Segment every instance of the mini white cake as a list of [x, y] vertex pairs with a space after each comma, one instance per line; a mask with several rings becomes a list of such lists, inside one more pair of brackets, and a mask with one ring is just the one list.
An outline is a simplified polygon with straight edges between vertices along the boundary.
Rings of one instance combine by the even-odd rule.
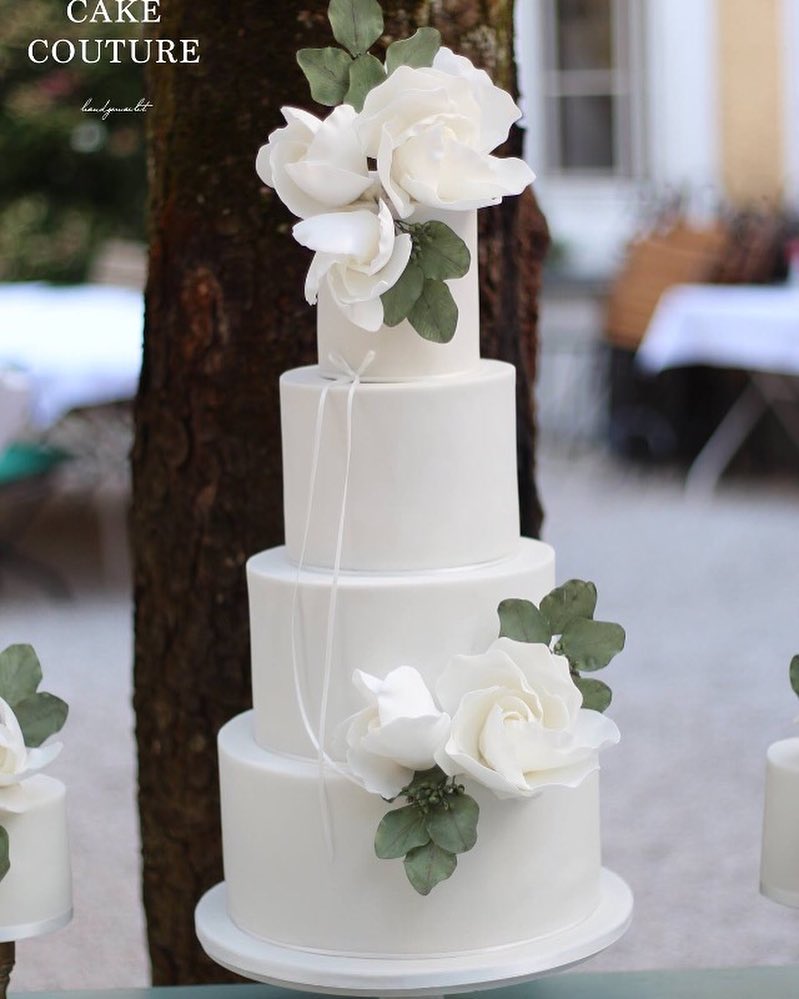
[[[71, 876], [66, 817], [66, 795], [63, 783], [46, 775], [35, 775], [17, 785], [0, 790], [0, 824], [6, 829], [9, 838], [10, 870], [0, 882], [0, 941], [12, 941], [38, 935], [66, 924], [72, 915]], [[3, 810], [4, 799], [14, 811]]]

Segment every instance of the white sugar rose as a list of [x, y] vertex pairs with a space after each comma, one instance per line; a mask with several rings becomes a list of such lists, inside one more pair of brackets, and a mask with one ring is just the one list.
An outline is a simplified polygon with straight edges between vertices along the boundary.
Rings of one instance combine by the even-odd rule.
[[475, 69], [467, 60], [441, 48], [431, 68], [398, 67], [387, 80], [370, 91], [355, 125], [367, 156], [377, 159], [379, 178], [397, 213], [404, 218], [411, 214], [416, 203], [447, 210], [468, 210], [498, 203], [504, 196], [519, 194], [535, 177], [526, 163], [516, 158], [498, 158], [488, 154], [507, 137], [510, 127], [521, 115], [510, 94], [493, 85], [486, 73]]
[[380, 296], [396, 284], [409, 261], [413, 242], [408, 234], [396, 234], [394, 220], [387, 205], [381, 201], [377, 213], [368, 209], [362, 209], [318, 215], [295, 224], [293, 233], [298, 242], [316, 252], [308, 273], [305, 286], [306, 300], [312, 305], [316, 303], [322, 281], [326, 280], [332, 299], [351, 322], [369, 331], [377, 331], [383, 325], [384, 311]]
[[449, 733], [450, 718], [440, 711], [419, 672], [411, 667], [404, 666], [392, 671], [383, 680], [358, 670], [353, 677], [355, 685], [369, 702], [367, 707], [343, 723], [340, 736], [343, 742], [349, 775], [369, 791], [391, 800], [409, 783], [415, 772], [431, 768]]
[[301, 218], [305, 218], [349, 205], [363, 196], [374, 182], [369, 172], [366, 157], [358, 142], [354, 127], [356, 113], [350, 105], [340, 105], [323, 121], [303, 110], [287, 107], [281, 110], [287, 125], [272, 132], [267, 143], [259, 151], [256, 161], [256, 171], [263, 182], [274, 189], [292, 213]]
[[59, 742], [44, 748], [27, 749], [17, 717], [11, 707], [4, 699], [0, 698], [0, 789], [20, 782], [46, 766], [57, 756], [62, 747]]
[[501, 637], [483, 655], [455, 657], [440, 676], [436, 690], [441, 707], [452, 716], [451, 734], [443, 750], [436, 757], [438, 765], [450, 775], [467, 774], [489, 788], [499, 797], [530, 797], [550, 786], [577, 786], [598, 767], [597, 750], [619, 741], [617, 725], [596, 711], [581, 709], [582, 695], [571, 679], [566, 658], [552, 654], [546, 645], [517, 642]]

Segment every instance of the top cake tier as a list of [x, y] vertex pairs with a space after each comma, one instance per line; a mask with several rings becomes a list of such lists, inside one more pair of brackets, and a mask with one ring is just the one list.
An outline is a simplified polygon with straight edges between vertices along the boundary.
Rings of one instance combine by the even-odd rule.
[[444, 375], [466, 374], [477, 369], [480, 356], [479, 327], [479, 299], [477, 249], [477, 211], [446, 211], [418, 208], [407, 222], [441, 221], [446, 224], [466, 243], [471, 255], [471, 267], [464, 277], [447, 282], [458, 309], [458, 324], [454, 337], [447, 343], [432, 342], [421, 337], [406, 320], [394, 327], [383, 326], [374, 333], [353, 324], [333, 302], [326, 284], [320, 288], [317, 321], [317, 337], [320, 372], [327, 376], [336, 376], [342, 373], [341, 358], [353, 370], [358, 370], [369, 352], [374, 352], [374, 357], [361, 377], [366, 381], [405, 381]]

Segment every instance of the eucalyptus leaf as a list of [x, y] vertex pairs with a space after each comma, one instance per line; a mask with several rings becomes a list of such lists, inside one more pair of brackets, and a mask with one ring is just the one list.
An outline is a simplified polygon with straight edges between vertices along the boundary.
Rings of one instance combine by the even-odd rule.
[[328, 16], [335, 39], [356, 57], [366, 53], [383, 32], [384, 21], [382, 8], [378, 0], [331, 0], [328, 10]]
[[626, 637], [623, 629], [619, 624], [582, 619], [576, 619], [569, 624], [556, 646], [555, 651], [566, 656], [573, 668], [583, 671], [592, 671], [604, 668], [624, 647]]
[[10, 869], [9, 838], [7, 830], [0, 825], [0, 881], [2, 881], [8, 873]]
[[297, 61], [308, 81], [313, 99], [323, 105], [332, 107], [342, 103], [350, 87], [350, 68], [353, 61], [346, 52], [337, 48], [330, 47], [326, 48], [305, 48], [297, 51]]
[[457, 857], [452, 853], [441, 848], [434, 843], [429, 843], [411, 850], [406, 857], [404, 863], [406, 874], [411, 884], [418, 893], [425, 896], [440, 882], [449, 878], [454, 872], [457, 866]]
[[447, 808], [440, 806], [430, 811], [426, 817], [427, 830], [431, 839], [437, 846], [450, 853], [457, 854], [472, 850], [477, 840], [477, 828], [479, 816], [479, 807], [476, 801], [466, 794], [455, 794], [447, 798]]
[[63, 700], [49, 693], [39, 692], [21, 701], [13, 708], [21, 728], [26, 746], [30, 748], [37, 748], [50, 736], [61, 730], [68, 716], [68, 706]]
[[393, 42], [389, 46], [386, 53], [386, 69], [389, 75], [401, 65], [405, 65], [416, 68], [424, 68], [432, 66], [434, 58], [441, 45], [441, 35], [437, 29], [429, 27], [420, 27], [411, 37]]
[[358, 57], [350, 63], [349, 72], [349, 88], [344, 98], [344, 103], [350, 104], [358, 112], [362, 111], [366, 95], [387, 78], [382, 63], [375, 57], [368, 53]]
[[549, 645], [552, 635], [546, 618], [532, 602], [524, 599], [506, 599], [499, 604], [498, 611], [500, 622], [500, 630], [499, 637], [505, 637], [516, 641], [530, 643], [541, 643]]
[[418, 262], [422, 269], [426, 278], [439, 281], [460, 278], [466, 275], [471, 265], [471, 254], [465, 242], [447, 224], [437, 221], [416, 225], [415, 242]]
[[451, 341], [456, 332], [458, 320], [458, 309], [451, 292], [444, 282], [426, 279], [419, 297], [408, 315], [408, 320], [419, 335], [430, 342], [447, 343]]
[[42, 680], [42, 672], [39, 660], [32, 646], [24, 643], [8, 646], [0, 655], [0, 696], [13, 708], [17, 703], [34, 694]]
[[548, 621], [553, 634], [562, 634], [573, 620], [577, 618], [593, 619], [597, 601], [597, 587], [591, 582], [573, 579], [554, 590], [541, 601], [540, 609]]
[[601, 713], [605, 711], [612, 701], [612, 691], [606, 684], [598, 679], [579, 677], [574, 677], [574, 682], [583, 695], [583, 708], [590, 709]]
[[415, 261], [411, 258], [396, 284], [380, 297], [384, 308], [384, 321], [385, 325], [392, 327], [397, 325], [407, 317], [417, 302], [422, 292], [424, 285], [424, 275], [421, 269]]
[[411, 850], [429, 843], [431, 837], [425, 823], [425, 817], [419, 808], [409, 805], [387, 813], [380, 822], [375, 837], [375, 852], [379, 859], [397, 859], [403, 857]]
[[797, 695], [799, 695], [799, 653], [792, 658], [790, 665], [790, 680], [792, 688]]

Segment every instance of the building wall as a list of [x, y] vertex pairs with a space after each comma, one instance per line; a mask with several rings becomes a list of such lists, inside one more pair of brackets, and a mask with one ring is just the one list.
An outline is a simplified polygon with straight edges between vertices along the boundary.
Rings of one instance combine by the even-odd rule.
[[723, 0], [717, 3], [719, 87], [719, 126], [721, 141], [724, 190], [733, 203], [744, 204], [765, 200], [778, 204], [784, 191], [786, 160], [783, 105], [785, 88], [782, 45], [783, 15], [782, 0]]

